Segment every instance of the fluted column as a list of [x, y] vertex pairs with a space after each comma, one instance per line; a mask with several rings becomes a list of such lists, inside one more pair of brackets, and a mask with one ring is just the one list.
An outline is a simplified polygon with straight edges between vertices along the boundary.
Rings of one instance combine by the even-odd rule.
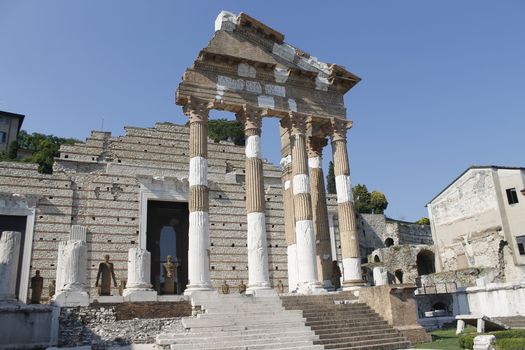
[[294, 206], [297, 253], [298, 279], [298, 290], [303, 293], [318, 292], [322, 291], [322, 286], [318, 279], [316, 256], [316, 249], [314, 235], [314, 228], [312, 218], [312, 206], [310, 190], [310, 181], [308, 173], [308, 160], [306, 146], [306, 117], [295, 113], [290, 113], [290, 118], [291, 136], [293, 140], [292, 151], [292, 163]]
[[347, 120], [336, 119], [332, 119], [332, 146], [334, 162], [334, 170], [336, 181], [336, 187], [338, 207], [339, 226], [341, 249], [343, 268], [343, 289], [348, 289], [352, 287], [364, 285], [364, 281], [362, 280], [361, 263], [358, 235], [350, 175], [347, 147], [347, 128], [351, 127], [351, 122]]
[[332, 273], [331, 247], [328, 220], [328, 216], [325, 185], [322, 164], [322, 151], [327, 142], [326, 138], [315, 136], [309, 136], [307, 144], [309, 158], [308, 159], [310, 178], [314, 231], [316, 246], [316, 253], [318, 274], [318, 278], [325, 288], [332, 287], [331, 277]]
[[245, 170], [246, 202], [247, 222], [248, 226], [247, 237], [248, 259], [248, 273], [249, 277], [248, 288], [248, 292], [261, 289], [271, 289], [269, 279], [266, 224], [265, 211], [265, 200], [263, 166], [261, 156], [261, 142], [260, 138], [261, 130], [261, 116], [259, 111], [252, 109], [245, 109], [236, 116], [244, 123], [245, 133], [245, 153], [246, 157]]
[[157, 292], [152, 289], [151, 280], [151, 254], [147, 250], [139, 248], [130, 248], [128, 252], [128, 277], [126, 287], [123, 292], [123, 295], [126, 301], [157, 301]]
[[14, 231], [3, 231], [0, 240], [0, 301], [5, 300], [16, 300], [16, 284], [18, 272], [18, 268], [21, 239], [21, 233]]
[[280, 164], [282, 168], [283, 200], [283, 205], [285, 229], [285, 238], [287, 246], [287, 261], [288, 283], [288, 289], [290, 292], [297, 289], [297, 251], [295, 231], [295, 224], [293, 198], [292, 177], [292, 164], [290, 131], [286, 124], [282, 119], [280, 128], [281, 140], [281, 152], [282, 158]]
[[212, 286], [210, 281], [209, 266], [209, 200], [208, 177], [207, 145], [208, 114], [209, 110], [206, 104], [202, 101], [191, 100], [184, 107], [184, 112], [189, 118], [189, 149], [190, 164], [189, 169], [189, 197], [188, 201], [189, 207], [188, 272], [189, 283], [184, 294], [190, 294], [194, 291], [205, 290], [211, 290]]

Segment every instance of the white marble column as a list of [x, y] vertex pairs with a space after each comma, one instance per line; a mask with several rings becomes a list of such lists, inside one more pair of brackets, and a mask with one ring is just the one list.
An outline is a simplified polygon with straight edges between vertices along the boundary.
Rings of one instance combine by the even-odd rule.
[[245, 109], [236, 116], [244, 123], [246, 143], [245, 144], [245, 152], [246, 158], [245, 165], [246, 208], [248, 229], [247, 234], [248, 262], [248, 272], [249, 280], [247, 293], [252, 293], [256, 290], [271, 290], [269, 279], [266, 224], [263, 164], [261, 157], [261, 124], [262, 118], [259, 111], [250, 109]]
[[123, 294], [125, 301], [157, 301], [157, 292], [153, 290], [150, 282], [151, 278], [151, 254], [147, 250], [139, 248], [130, 248], [128, 254], [128, 277], [125, 290], [124, 290]]
[[85, 227], [74, 225], [71, 228], [70, 240], [59, 242], [57, 262], [56, 293], [53, 299], [57, 305], [70, 307], [77, 306], [85, 306], [89, 305], [89, 297], [86, 291], [87, 267], [87, 256], [86, 231]]
[[21, 233], [14, 231], [4, 231], [0, 239], [0, 301], [7, 300], [16, 300], [16, 286], [21, 239]]
[[298, 291], [301, 293], [320, 293], [325, 291], [318, 279], [315, 238], [314, 237], [314, 227], [312, 217], [312, 207], [308, 166], [308, 161], [306, 145], [306, 117], [292, 112], [290, 115], [291, 136], [293, 140], [292, 147], [292, 171], [293, 177], [292, 184], [294, 199], [295, 228], [297, 251], [298, 281]]
[[190, 191], [188, 203], [189, 207], [188, 267], [188, 277], [189, 281], [184, 294], [190, 294], [196, 291], [208, 291], [212, 290], [212, 285], [210, 280], [209, 263], [210, 255], [209, 228], [209, 201], [207, 147], [207, 128], [209, 110], [207, 106], [203, 101], [191, 100], [184, 108], [184, 112], [189, 118], [189, 155], [190, 159], [189, 172], [189, 181]]

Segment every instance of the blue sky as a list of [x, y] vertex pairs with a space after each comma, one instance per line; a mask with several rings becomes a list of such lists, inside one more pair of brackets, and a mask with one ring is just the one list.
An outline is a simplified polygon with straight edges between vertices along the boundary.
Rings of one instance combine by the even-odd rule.
[[[94, 129], [112, 131], [114, 135], [122, 134], [124, 125], [151, 127], [157, 121], [186, 122], [179, 107], [174, 104], [174, 93], [183, 73], [213, 34], [215, 16], [223, 9], [237, 13], [243, 11], [285, 34], [285, 41], [325, 61], [340, 64], [363, 79], [345, 98], [349, 118], [355, 122], [349, 134], [349, 150], [353, 181], [384, 192], [390, 203], [386, 214], [394, 218], [414, 220], [427, 215], [424, 205], [468, 166], [490, 164], [524, 166], [525, 96], [525, 1], [450, 0], [430, 1], [411, 0], [357, 1], [123, 1], [46, 1], [0, 0], [0, 109], [27, 115], [23, 129], [83, 139]], [[264, 156], [275, 163], [280, 159], [276, 120], [267, 120], [263, 132]], [[327, 148], [324, 159], [331, 158]]]

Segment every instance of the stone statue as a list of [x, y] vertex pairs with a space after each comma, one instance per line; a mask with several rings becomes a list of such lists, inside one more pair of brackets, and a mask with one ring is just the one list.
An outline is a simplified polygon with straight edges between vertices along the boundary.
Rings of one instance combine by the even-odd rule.
[[[117, 284], [114, 272], [114, 268], [113, 263], [110, 262], [110, 256], [105, 254], [105, 261], [100, 263], [96, 280], [95, 287], [99, 287], [99, 296], [111, 296], [111, 279], [114, 283], [114, 287], [117, 287]], [[99, 283], [100, 277], [102, 276], [100, 286]]]
[[170, 254], [167, 257], [167, 262], [163, 264], [164, 286], [164, 291], [163, 289], [164, 294], [176, 294], [177, 288], [177, 268], [178, 264], [173, 262], [173, 258]]
[[48, 290], [49, 300], [51, 300], [55, 294], [56, 288], [56, 280], [52, 280], [48, 287]]
[[31, 297], [31, 304], [40, 304], [41, 296], [43, 288], [43, 277], [40, 276], [40, 271], [36, 270], [35, 274], [36, 275], [31, 278], [31, 288], [32, 292]]
[[278, 293], [280, 293], [280, 294], [284, 293], [284, 286], [281, 280], [278, 280], [278, 282], [276, 286]]
[[243, 280], [241, 280], [239, 285], [237, 287], [240, 294], [244, 294], [246, 291], [246, 286], [243, 282]]
[[229, 285], [228, 285], [226, 280], [225, 280], [223, 285], [221, 287], [222, 294], [229, 294], [230, 292], [230, 290]]
[[120, 284], [118, 288], [119, 288], [119, 295], [121, 295], [122, 297], [124, 289], [126, 289], [126, 285], [127, 281], [126, 279], [122, 279], [121, 281], [120, 279]]
[[341, 279], [341, 271], [337, 261], [333, 261], [332, 270], [332, 283], [333, 285], [335, 290], [337, 290], [341, 288], [340, 277]]

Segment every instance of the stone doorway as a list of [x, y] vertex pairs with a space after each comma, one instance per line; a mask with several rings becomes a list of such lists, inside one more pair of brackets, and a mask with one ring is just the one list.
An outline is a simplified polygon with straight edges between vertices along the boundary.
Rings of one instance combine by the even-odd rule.
[[19, 257], [17, 277], [16, 288], [16, 295], [19, 295], [21, 278], [21, 273], [24, 254], [25, 235], [27, 219], [27, 216], [4, 215], [0, 215], [0, 238], [3, 231], [16, 231], [21, 232], [21, 237]]
[[167, 256], [171, 254], [174, 262], [178, 263], [176, 283], [176, 294], [182, 294], [184, 291], [188, 282], [188, 241], [189, 213], [188, 204], [184, 202], [158, 201], [149, 200], [147, 206], [147, 249], [151, 254], [151, 282], [155, 290], [160, 294], [164, 294], [165, 280], [162, 269], [163, 264], [167, 262]]

